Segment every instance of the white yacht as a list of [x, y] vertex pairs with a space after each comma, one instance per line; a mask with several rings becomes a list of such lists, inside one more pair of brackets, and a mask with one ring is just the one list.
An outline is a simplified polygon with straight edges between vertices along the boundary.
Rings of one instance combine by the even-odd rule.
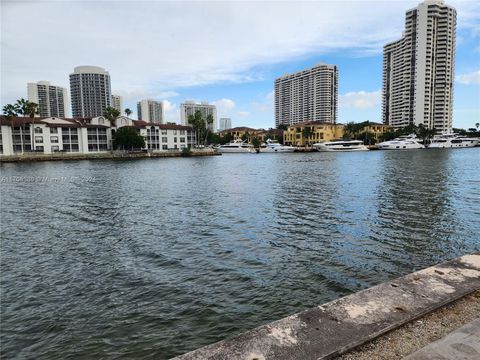
[[472, 138], [466, 137], [456, 134], [443, 134], [434, 137], [431, 141], [429, 148], [457, 148], [474, 147], [479, 144], [479, 138]]
[[359, 140], [336, 140], [329, 142], [322, 142], [313, 144], [313, 147], [319, 151], [337, 152], [352, 151], [367, 151], [370, 149], [364, 145], [363, 141]]
[[265, 146], [261, 147], [260, 149], [260, 153], [286, 153], [293, 152], [297, 149], [296, 148], [292, 146], [283, 145], [281, 144], [276, 140], [267, 139]]
[[221, 145], [218, 147], [218, 151], [222, 153], [252, 153], [256, 152], [253, 146], [240, 139], [237, 139], [229, 143]]
[[423, 149], [426, 147], [421, 143], [421, 139], [419, 139], [414, 135], [407, 135], [405, 136], [401, 136], [393, 140], [382, 142], [377, 145], [378, 149], [383, 150], [395, 150], [416, 149]]

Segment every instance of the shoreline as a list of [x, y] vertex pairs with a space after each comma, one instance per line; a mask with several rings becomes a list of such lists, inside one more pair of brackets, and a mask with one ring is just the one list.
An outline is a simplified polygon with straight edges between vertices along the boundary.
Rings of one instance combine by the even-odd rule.
[[[457, 258], [372, 287], [316, 307], [308, 309], [246, 332], [235, 337], [212, 344], [176, 357], [175, 359], [184, 360], [211, 359], [209, 360], [232, 359], [266, 360], [271, 359], [331, 359], [347, 353], [375, 340], [386, 336], [393, 331], [452, 304], [480, 290], [480, 252]], [[345, 360], [353, 358], [341, 358]]]
[[32, 162], [39, 161], [63, 161], [86, 160], [104, 160], [108, 159], [113, 160], [146, 159], [160, 158], [183, 157], [206, 156], [219, 156], [222, 154], [216, 151], [215, 151], [193, 150], [187, 155], [181, 152], [183, 151], [148, 152], [123, 153], [114, 153], [110, 152], [85, 154], [71, 153], [41, 154], [6, 155], [4, 156], [0, 156], [0, 163]]

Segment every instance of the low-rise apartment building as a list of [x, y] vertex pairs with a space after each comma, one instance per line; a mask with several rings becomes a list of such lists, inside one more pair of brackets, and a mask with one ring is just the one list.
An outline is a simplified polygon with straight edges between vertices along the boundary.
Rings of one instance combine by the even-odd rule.
[[104, 116], [89, 118], [38, 118], [20, 117], [8, 118], [0, 115], [0, 155], [14, 155], [33, 151], [47, 154], [59, 152], [91, 153], [108, 151], [112, 149], [112, 141], [115, 131], [124, 126], [134, 127], [145, 140], [145, 149], [151, 151], [159, 151], [178, 150], [188, 147], [192, 147], [196, 144], [195, 133], [190, 126], [148, 123], [144, 121], [138, 121], [122, 116], [116, 119], [115, 124], [111, 124]]
[[308, 121], [289, 126], [283, 135], [284, 140], [284, 144], [300, 147], [311, 146], [315, 143], [331, 141], [335, 139], [342, 138], [344, 126], [341, 124], [333, 124], [328, 122], [312, 121]]

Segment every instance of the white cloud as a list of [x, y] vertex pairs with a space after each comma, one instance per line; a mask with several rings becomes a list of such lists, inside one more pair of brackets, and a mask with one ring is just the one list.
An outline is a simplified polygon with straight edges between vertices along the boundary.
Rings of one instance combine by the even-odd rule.
[[377, 105], [381, 103], [381, 90], [370, 92], [363, 91], [353, 92], [349, 92], [343, 95], [339, 95], [339, 105], [340, 107], [360, 109], [364, 109], [373, 108], [377, 106]]
[[164, 110], [166, 122], [172, 122], [179, 123], [180, 121], [180, 111], [178, 105], [167, 100], [163, 100]]
[[[404, 26], [405, 10], [418, 5], [419, 0], [394, 1], [302, 1], [296, 2], [272, 1], [195, 1], [191, 2], [153, 1], [3, 1], [1, 20], [2, 42], [1, 88], [2, 104], [26, 95], [26, 82], [45, 80], [68, 87], [68, 76], [76, 65], [91, 64], [105, 67], [111, 73], [113, 89], [125, 91], [126, 100], [134, 101], [147, 97], [161, 99], [176, 96], [172, 90], [184, 87], [221, 83], [241, 83], [264, 79], [263, 66], [316, 56], [320, 59], [322, 55], [336, 51], [361, 56], [381, 54], [384, 43], [400, 37]], [[450, 0], [458, 11], [458, 26], [470, 29], [472, 34], [478, 34], [480, 7], [479, 2]], [[22, 26], [18, 26], [18, 19], [22, 19]]]
[[474, 84], [480, 84], [480, 70], [479, 70], [468, 73], [456, 76], [456, 81], [459, 83], [467, 85]]
[[212, 104], [216, 106], [217, 110], [217, 113], [218, 117], [227, 116], [230, 114], [231, 110], [235, 108], [235, 103], [233, 100], [224, 98], [213, 102]]
[[239, 111], [238, 114], [239, 117], [248, 117], [250, 114], [250, 112], [246, 111]]

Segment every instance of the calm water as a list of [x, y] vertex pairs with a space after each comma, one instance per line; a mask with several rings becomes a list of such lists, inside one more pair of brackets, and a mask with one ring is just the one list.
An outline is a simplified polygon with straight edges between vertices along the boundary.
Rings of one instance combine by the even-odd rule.
[[[298, 311], [459, 255], [480, 250], [480, 148], [472, 149], [391, 152], [282, 154], [233, 154], [220, 157], [117, 161], [50, 162], [26, 164], [2, 164], [1, 169], [1, 358], [70, 359], [125, 359], [129, 358], [164, 359], [191, 350]], [[36, 182], [26, 181], [32, 176], [43, 177]]]

